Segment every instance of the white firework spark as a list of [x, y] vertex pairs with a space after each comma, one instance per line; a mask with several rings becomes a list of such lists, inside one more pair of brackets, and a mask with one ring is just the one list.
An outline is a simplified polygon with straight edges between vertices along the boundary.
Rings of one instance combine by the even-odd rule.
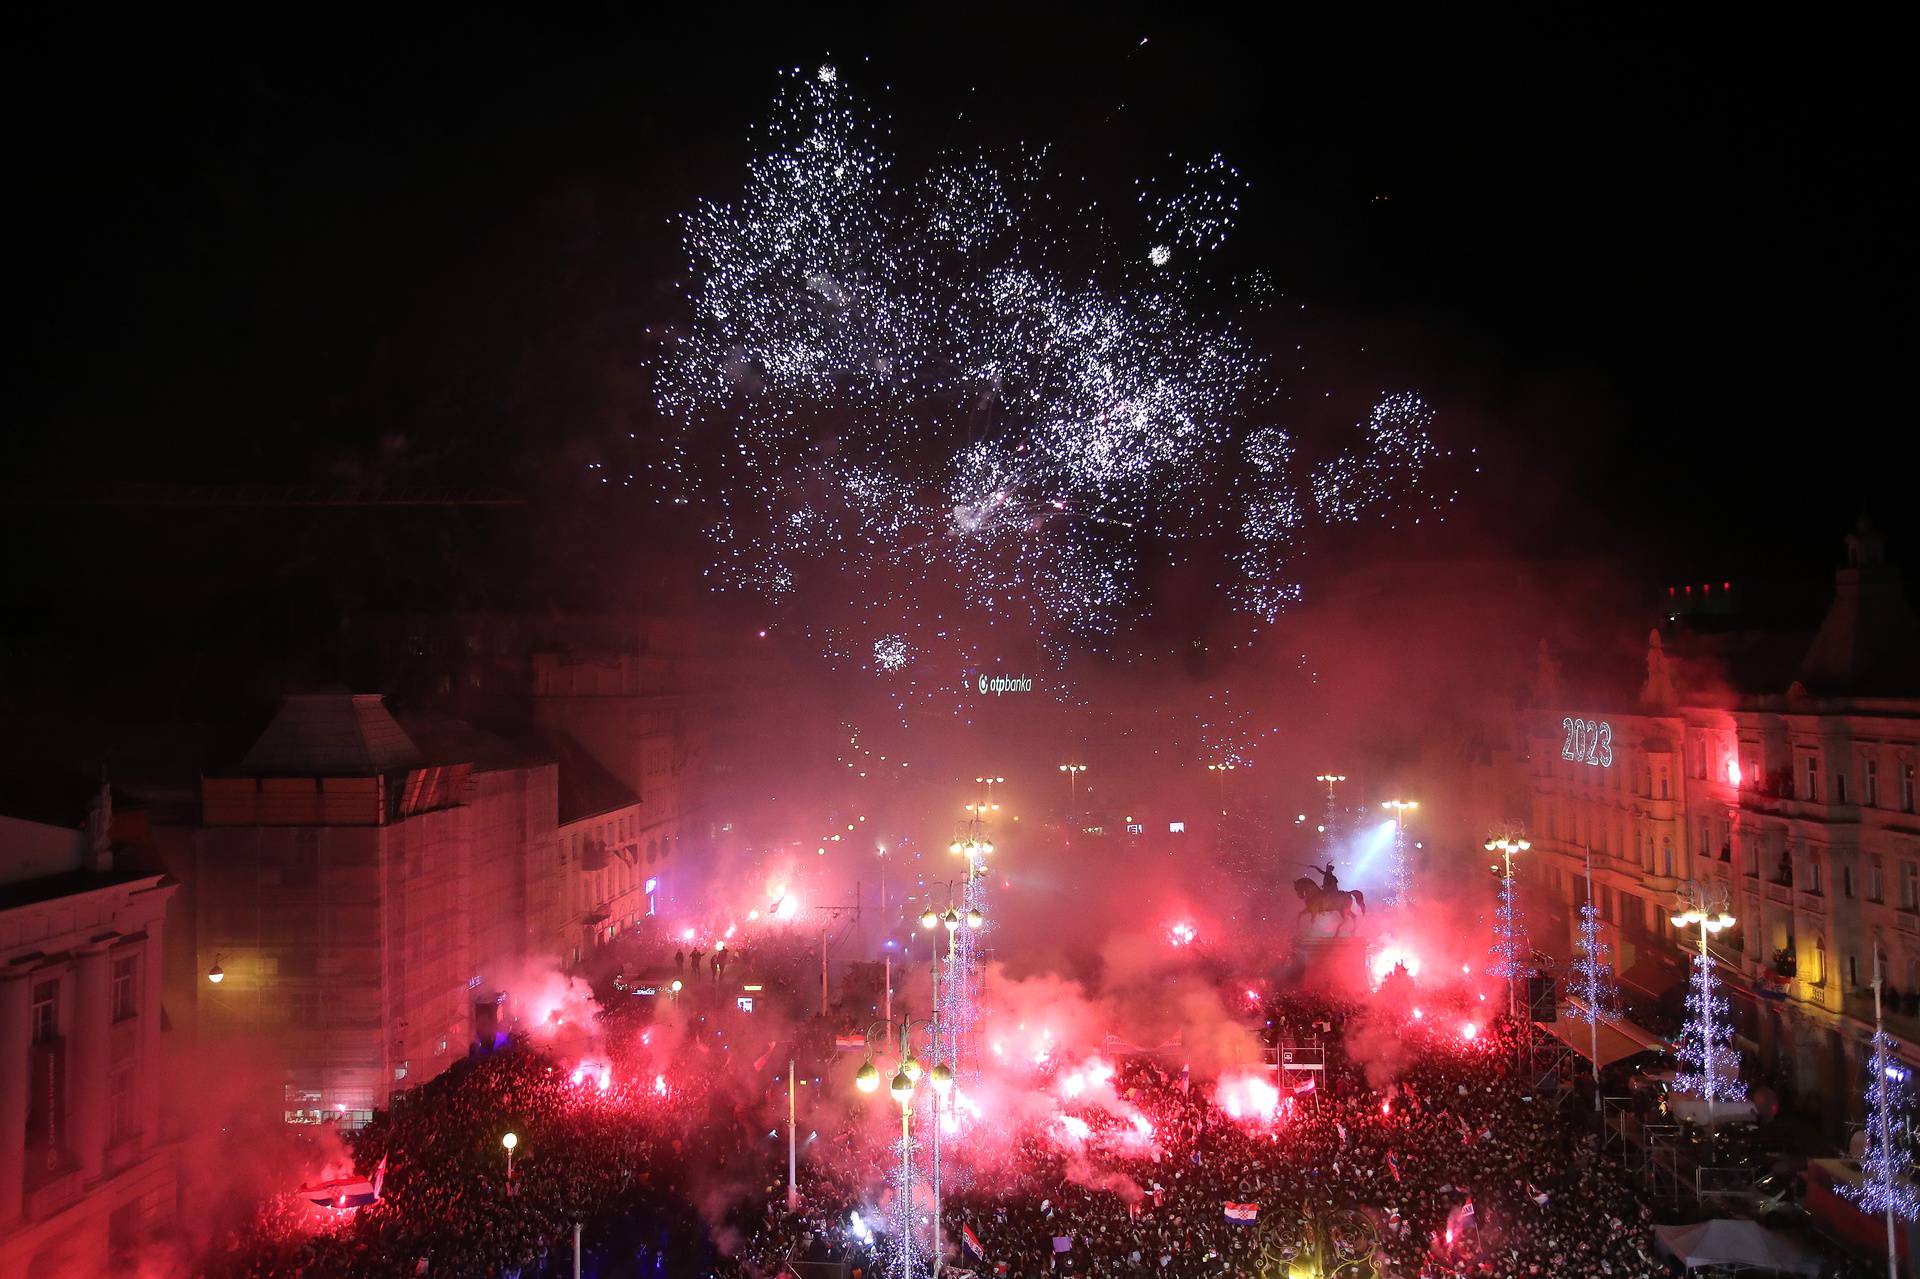
[[[1063, 236], [1072, 233], [1076, 252], [1110, 237], [1096, 210], [1067, 207], [1043, 153], [950, 159], [912, 182], [896, 179], [885, 120], [860, 105], [832, 65], [786, 74], [773, 121], [761, 132], [738, 198], [701, 204], [684, 219], [691, 323], [666, 346], [656, 366], [657, 406], [677, 426], [661, 498], [696, 509], [715, 545], [710, 580], [770, 600], [804, 600], [818, 615], [809, 627], [829, 654], [912, 680], [928, 655], [973, 663], [998, 627], [1052, 654], [1112, 636], [1143, 590], [1142, 568], [1172, 559], [1167, 544], [1200, 535], [1230, 537], [1231, 597], [1268, 618], [1299, 596], [1293, 570], [1308, 511], [1345, 521], [1416, 488], [1434, 452], [1423, 404], [1380, 410], [1357, 445], [1303, 479], [1289, 435], [1270, 426], [1241, 437], [1241, 423], [1263, 396], [1263, 365], [1232, 320], [1199, 304], [1198, 267], [1231, 231], [1243, 183], [1221, 156], [1190, 165], [1170, 189], [1140, 185], [1146, 248], [1111, 254], [1104, 267], [1061, 266]], [[950, 670], [926, 679], [927, 686], [953, 688]]]

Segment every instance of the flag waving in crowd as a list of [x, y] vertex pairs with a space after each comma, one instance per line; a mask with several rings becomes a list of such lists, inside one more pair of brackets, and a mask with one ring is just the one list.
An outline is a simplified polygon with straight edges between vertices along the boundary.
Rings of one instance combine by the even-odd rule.
[[1256, 1224], [1258, 1216], [1259, 1203], [1238, 1203], [1229, 1201], [1224, 1204], [1225, 1219], [1236, 1224]]

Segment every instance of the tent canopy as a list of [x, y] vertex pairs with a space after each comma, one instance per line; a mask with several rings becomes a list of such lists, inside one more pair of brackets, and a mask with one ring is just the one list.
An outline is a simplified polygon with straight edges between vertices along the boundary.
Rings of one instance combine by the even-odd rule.
[[1677, 1259], [1688, 1270], [1704, 1267], [1740, 1268], [1817, 1277], [1822, 1267], [1822, 1259], [1787, 1235], [1767, 1229], [1750, 1220], [1718, 1219], [1687, 1225], [1657, 1225], [1653, 1228], [1659, 1250]]
[[[1642, 1052], [1664, 1049], [1665, 1044], [1650, 1032], [1628, 1021], [1601, 1019], [1598, 1030], [1598, 1064], [1603, 1068]], [[1590, 1061], [1594, 1059], [1594, 1035], [1585, 1020], [1562, 1020], [1540, 1023], [1548, 1032], [1571, 1048], [1582, 1058]], [[1578, 1001], [1574, 1001], [1575, 1010], [1581, 1009]]]

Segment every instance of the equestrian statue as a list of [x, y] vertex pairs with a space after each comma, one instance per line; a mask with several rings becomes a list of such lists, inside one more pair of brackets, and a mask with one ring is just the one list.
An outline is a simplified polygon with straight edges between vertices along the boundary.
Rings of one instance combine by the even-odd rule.
[[1304, 905], [1297, 920], [1303, 931], [1322, 915], [1338, 915], [1341, 919], [1336, 925], [1334, 935], [1338, 936], [1342, 927], [1351, 931], [1356, 924], [1355, 907], [1364, 915], [1366, 909], [1364, 895], [1360, 890], [1341, 890], [1331, 862], [1322, 867], [1313, 867], [1321, 877], [1318, 885], [1308, 876], [1293, 880], [1293, 889]]

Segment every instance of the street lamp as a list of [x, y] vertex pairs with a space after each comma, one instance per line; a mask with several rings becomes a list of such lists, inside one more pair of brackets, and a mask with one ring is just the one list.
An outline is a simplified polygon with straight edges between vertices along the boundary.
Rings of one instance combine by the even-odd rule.
[[[953, 1075], [946, 1063], [938, 1060], [930, 1072], [924, 1072], [910, 1045], [915, 1029], [925, 1030], [936, 1055], [940, 1044], [937, 1008], [933, 1018], [916, 1020], [904, 1017], [898, 1022], [883, 1020], [872, 1023], [863, 1035], [868, 1056], [854, 1078], [857, 1089], [870, 1094], [878, 1090], [880, 1072], [874, 1061], [874, 1041], [877, 1030], [890, 1040], [897, 1029], [900, 1059], [887, 1091], [900, 1108], [901, 1122], [902, 1251], [903, 1279], [913, 1276], [912, 1239], [913, 1190], [911, 1152], [912, 1103], [919, 1080], [927, 1074], [938, 1098], [944, 1099], [952, 1087]], [[939, 1275], [943, 1240], [941, 1234], [940, 1125], [936, 1114], [933, 1124], [934, 1202], [933, 1275]]]
[[1227, 773], [1235, 770], [1236, 766], [1233, 762], [1210, 763], [1206, 766], [1208, 770], [1215, 773], [1219, 782], [1219, 800], [1221, 814], [1225, 814], [1224, 790]]
[[1069, 776], [1070, 790], [1069, 818], [1073, 817], [1073, 811], [1077, 803], [1077, 776], [1087, 770], [1087, 765], [1080, 763], [1064, 763], [1059, 766], [1059, 770]]
[[1324, 783], [1327, 790], [1324, 821], [1321, 825], [1321, 833], [1328, 833], [1330, 841], [1335, 825], [1335, 785], [1347, 781], [1347, 775], [1328, 772], [1316, 775], [1315, 780]]
[[220, 962], [221, 956], [216, 954], [214, 961], [207, 973], [207, 980], [214, 985], [220, 985], [226, 975]]
[[[1697, 1014], [1700, 1018], [1701, 1080], [1707, 1106], [1708, 1126], [1712, 1127], [1715, 1102], [1721, 1087], [1718, 1072], [1714, 1017], [1714, 996], [1708, 938], [1736, 925], [1737, 920], [1724, 906], [1716, 911], [1709, 903], [1708, 897], [1713, 888], [1691, 883], [1677, 898], [1678, 909], [1668, 918], [1676, 929], [1698, 927], [1698, 963], [1704, 974], [1698, 989]], [[1720, 885], [1720, 900], [1730, 905], [1730, 893]]]
[[509, 1131], [502, 1136], [502, 1145], [506, 1152], [507, 1181], [511, 1183], [513, 1159], [513, 1154], [518, 1144], [518, 1138], [516, 1133]]
[[1508, 989], [1509, 1016], [1513, 1019], [1517, 1014], [1514, 981], [1517, 971], [1518, 963], [1515, 947], [1513, 911], [1515, 910], [1512, 859], [1514, 853], [1528, 851], [1532, 845], [1528, 839], [1506, 836], [1486, 840], [1483, 846], [1489, 853], [1499, 851], [1503, 856], [1502, 893], [1502, 912], [1506, 934], [1502, 942], [1504, 949], [1502, 960]]
[[1390, 799], [1382, 803], [1382, 808], [1393, 813], [1395, 822], [1393, 856], [1390, 869], [1389, 904], [1403, 908], [1411, 904], [1412, 892], [1412, 875], [1406, 846], [1405, 829], [1406, 814], [1419, 808], [1417, 801]]

